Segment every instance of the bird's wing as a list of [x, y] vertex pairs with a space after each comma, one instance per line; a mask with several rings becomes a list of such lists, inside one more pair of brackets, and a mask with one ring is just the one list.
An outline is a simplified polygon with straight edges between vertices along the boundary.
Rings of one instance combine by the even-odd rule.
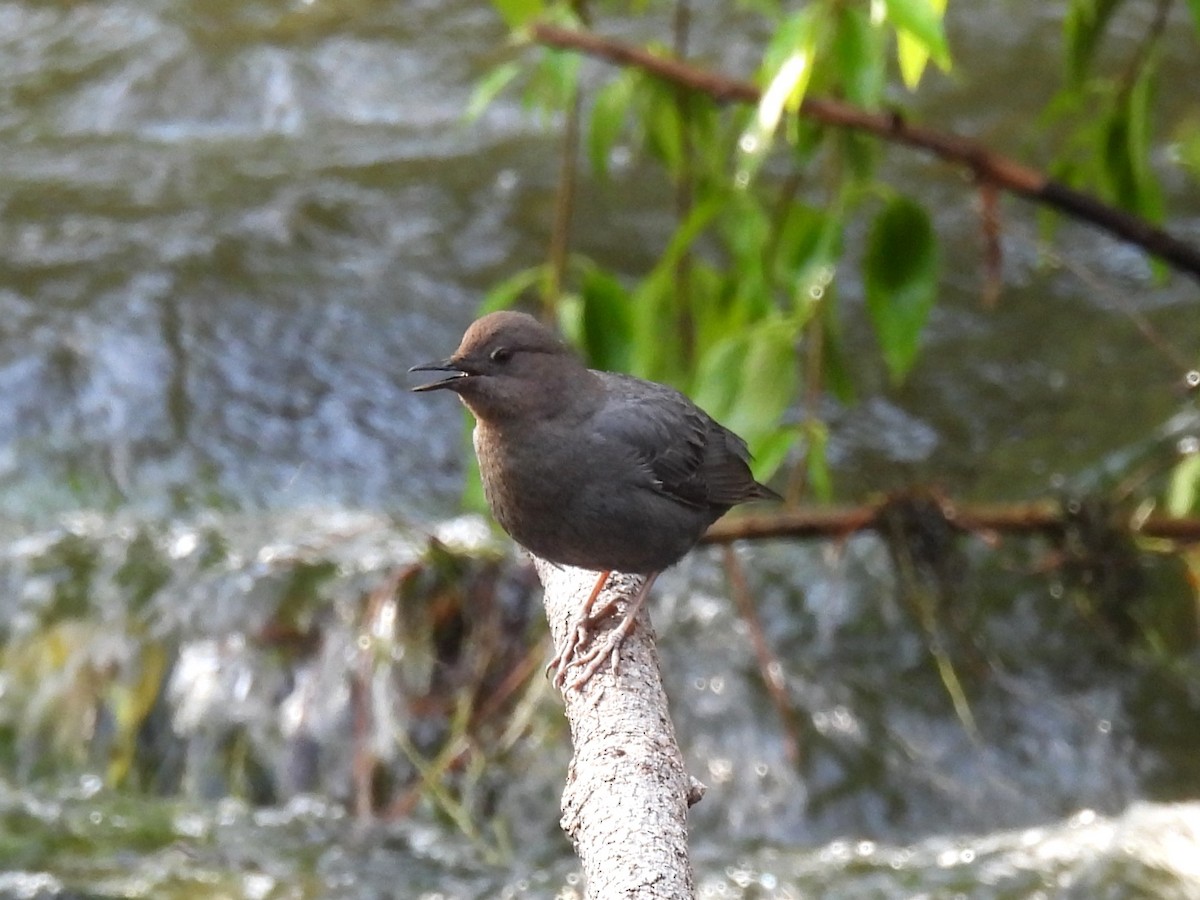
[[595, 423], [600, 432], [628, 447], [641, 463], [656, 489], [679, 502], [696, 507], [730, 506], [756, 496], [757, 486], [748, 468], [749, 453], [743, 440], [717, 423], [679, 392], [666, 386], [614, 373], [599, 373], [610, 398], [597, 413]]

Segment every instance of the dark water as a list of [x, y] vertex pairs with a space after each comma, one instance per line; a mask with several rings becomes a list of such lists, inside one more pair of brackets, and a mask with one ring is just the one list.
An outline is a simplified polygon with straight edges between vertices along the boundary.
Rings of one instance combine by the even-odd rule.
[[[576, 866], [556, 823], [567, 741], [552, 692], [535, 678], [512, 713], [533, 723], [474, 777], [476, 834], [430, 801], [391, 824], [358, 825], [349, 811], [352, 719], [346, 672], [361, 664], [362, 602], [398, 567], [428, 559], [422, 527], [456, 512], [465, 450], [457, 407], [407, 395], [406, 367], [449, 350], [489, 284], [541, 259], [550, 218], [557, 144], [509, 98], [472, 124], [461, 120], [474, 81], [507, 53], [505, 32], [482, 3], [10, 3], [0, 5], [0, 496], [6, 542], [0, 565], [0, 897], [568, 897]], [[1043, 546], [969, 547], [954, 592], [968, 621], [950, 638], [978, 736], [955, 711], [881, 542], [864, 537], [839, 546], [770, 544], [740, 550], [799, 722], [802, 763], [794, 763], [713, 553], [704, 552], [665, 579], [654, 610], [682, 745], [710, 794], [692, 816], [703, 897], [1200, 897], [1200, 761], [1195, 650], [1173, 661], [1097, 633], [1070, 581], [1047, 574]], [[975, 499], [1043, 496], [1069, 475], [1103, 484], [1109, 461], [1137, 457], [1168, 466], [1188, 405], [1176, 388], [1200, 338], [1196, 286], [1180, 279], [1159, 285], [1140, 256], [1079, 226], [1061, 226], [1048, 259], [1030, 208], [1006, 201], [1006, 288], [997, 311], [981, 308], [975, 211], [957, 175], [893, 149], [886, 164], [935, 212], [949, 269], [923, 357], [906, 386], [888, 389], [858, 302], [854, 255], [838, 277], [862, 398], [855, 407], [829, 409], [839, 495], [849, 501], [922, 479]], [[1058, 6], [1004, 2], [960, 5], [951, 36], [963, 69], [953, 78], [935, 77], [919, 99], [923, 116], [1022, 154], [1032, 118], [1057, 83]], [[635, 278], [666, 236], [659, 176], [633, 165], [608, 189], [583, 186], [578, 245]], [[104, 774], [149, 752], [122, 745], [122, 723], [159, 664], [165, 690], [151, 730], [165, 760], [134, 793], [106, 789]], [[1196, 103], [1182, 87], [1200, 80], [1182, 8], [1164, 48], [1168, 109]], [[523, 573], [506, 563], [498, 577], [504, 613], [536, 640], [538, 610]], [[755, 49], [700, 19], [695, 46], [733, 71], [749, 72]], [[1193, 184], [1170, 177], [1171, 228], [1200, 242], [1200, 200]], [[1190, 602], [1178, 564], [1147, 561], [1143, 575], [1169, 608]], [[293, 651], [257, 638], [278, 624], [322, 634], [319, 651]], [[387, 677], [419, 681], [425, 666], [393, 647]], [[1135, 9], [1123, 16], [1112, 46], [1132, 48], [1144, 23]], [[487, 530], [463, 521], [441, 534], [478, 549]], [[383, 713], [371, 737], [404, 767]], [[424, 715], [409, 708], [391, 713], [407, 726]]]

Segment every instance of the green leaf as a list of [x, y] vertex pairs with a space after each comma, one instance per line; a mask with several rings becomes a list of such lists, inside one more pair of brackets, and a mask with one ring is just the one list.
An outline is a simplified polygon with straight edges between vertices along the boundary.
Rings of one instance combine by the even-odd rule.
[[544, 8], [544, 0], [493, 0], [492, 4], [510, 29], [519, 29], [540, 15]]
[[1177, 131], [1173, 150], [1178, 162], [1188, 173], [1193, 180], [1200, 181], [1200, 117], [1192, 117], [1184, 120]]
[[694, 256], [690, 259], [687, 280], [687, 312], [691, 335], [691, 346], [689, 350], [690, 368], [694, 370], [694, 363], [708, 348], [728, 334], [732, 328], [739, 327], [744, 323], [733, 297], [734, 284], [739, 288], [742, 273], [738, 271], [737, 279], [731, 277], [731, 270], [723, 266], [719, 267], [701, 257]]
[[665, 335], [678, 334], [681, 317], [677, 305], [676, 275], [678, 265], [683, 255], [726, 205], [726, 196], [718, 191], [697, 204], [678, 227], [654, 269], [634, 290], [632, 300], [635, 338], [632, 370], [641, 377], [678, 384], [692, 368], [686, 357], [687, 349], [683, 340], [664, 340]]
[[809, 484], [817, 500], [823, 503], [830, 503], [833, 498], [833, 484], [828, 462], [828, 429], [823, 421], [811, 419], [804, 423], [804, 432], [806, 439], [806, 455], [805, 460]]
[[553, 49], [549, 49], [542, 53], [541, 57], [531, 70], [525, 100], [529, 106], [553, 114], [561, 112], [574, 98], [581, 61], [581, 55]]
[[651, 154], [660, 160], [673, 178], [678, 178], [683, 169], [685, 156], [684, 125], [676, 92], [665, 85], [655, 82], [647, 82], [649, 102], [641, 118], [646, 131], [646, 145]]
[[837, 134], [837, 143], [848, 177], [866, 186], [874, 176], [881, 147], [880, 142], [861, 133], [848, 130], [840, 130]]
[[1091, 67], [1094, 56], [1111, 17], [1124, 0], [1072, 0], [1064, 18], [1063, 28], [1068, 82], [1072, 87], [1079, 88]]
[[1186, 0], [1192, 16], [1194, 25], [1198, 36], [1200, 36], [1200, 0]]
[[756, 479], [765, 482], [779, 469], [786, 460], [789, 453], [799, 438], [798, 432], [793, 427], [779, 427], [748, 444], [752, 458], [752, 466]]
[[1103, 126], [1101, 161], [1105, 184], [1113, 200], [1123, 207], [1153, 220], [1161, 219], [1162, 207], [1161, 192], [1151, 168], [1152, 134], [1150, 112], [1153, 89], [1153, 66], [1145, 66], [1131, 88], [1124, 93]]
[[477, 84], [467, 105], [464, 117], [467, 121], [472, 121], [478, 118], [482, 113], [504, 89], [511, 82], [522, 72], [522, 66], [513, 60], [495, 67]]
[[898, 33], [898, 54], [902, 76], [909, 89], [917, 87], [927, 61], [931, 58], [942, 70], [949, 70], [951, 66], [950, 56], [943, 26], [943, 16], [946, 0], [884, 0], [888, 20], [892, 22]]
[[747, 332], [741, 331], [730, 335], [714, 344], [701, 356], [697, 369], [695, 383], [690, 393], [697, 404], [712, 416], [730, 427], [734, 427], [728, 420], [729, 415], [735, 407], [740, 390], [740, 364], [746, 353]]
[[774, 430], [790, 405], [795, 393], [798, 377], [796, 346], [796, 331], [792, 323], [781, 319], [771, 319], [752, 329], [742, 369], [743, 384], [739, 399], [738, 415], [744, 419], [743, 427], [747, 433], [761, 434]]
[[537, 284], [544, 275], [545, 265], [539, 265], [516, 272], [491, 288], [486, 295], [480, 310], [481, 315], [513, 306], [522, 294]]
[[841, 210], [830, 210], [798, 202], [791, 205], [779, 228], [776, 247], [776, 277], [793, 292], [800, 290], [808, 294], [814, 286], [823, 287], [828, 283], [832, 269], [840, 255], [843, 220]]
[[1143, 215], [1153, 221], [1160, 221], [1162, 217], [1162, 200], [1161, 191], [1151, 165], [1151, 155], [1153, 151], [1153, 124], [1151, 119], [1157, 71], [1156, 60], [1152, 60], [1144, 65], [1128, 94], [1130, 155], [1137, 190], [1136, 209]]
[[770, 244], [773, 224], [769, 211], [759, 198], [752, 193], [739, 191], [728, 191], [727, 195], [729, 204], [718, 224], [723, 244], [732, 255], [732, 268], [740, 272], [745, 268], [761, 272], [764, 262], [764, 249]]
[[891, 378], [898, 383], [907, 374], [916, 358], [920, 336], [936, 296], [939, 266], [937, 241], [928, 216], [920, 205], [904, 197], [898, 197], [890, 202], [876, 218], [872, 226], [864, 262], [867, 306]]
[[798, 379], [798, 365], [796, 355], [796, 327], [792, 321], [775, 316], [718, 342], [703, 355], [698, 366], [695, 396], [699, 405], [743, 437], [753, 446], [759, 446], [778, 430], [780, 421], [794, 398]]
[[1166, 498], [1167, 511], [1171, 516], [1182, 517], [1192, 514], [1200, 504], [1200, 454], [1193, 454], [1184, 457], [1175, 467], [1172, 472]]
[[732, 413], [728, 418], [734, 429], [745, 438], [754, 459], [755, 475], [765, 480], [779, 468], [798, 437], [795, 428], [781, 428], [780, 424], [796, 393], [799, 376], [799, 367], [796, 355], [796, 326], [785, 319], [773, 318], [751, 330], [740, 367], [740, 388]]
[[607, 176], [610, 154], [623, 129], [633, 93], [635, 78], [631, 73], [622, 73], [605, 85], [596, 95], [590, 116], [587, 139], [587, 149], [593, 172], [599, 176]]
[[930, 56], [927, 46], [914, 37], [911, 32], [900, 29], [897, 33], [897, 57], [902, 79], [907, 87], [912, 90], [918, 86], [923, 75]]
[[582, 279], [581, 296], [583, 305], [581, 342], [592, 367], [610, 370], [627, 371], [630, 364], [633, 324], [629, 294], [613, 274], [592, 265], [585, 272]]
[[880, 104], [886, 82], [886, 68], [885, 47], [882, 30], [872, 25], [866, 12], [858, 7], [842, 5], [838, 8], [831, 47], [839, 85], [847, 100], [866, 109], [876, 109]]

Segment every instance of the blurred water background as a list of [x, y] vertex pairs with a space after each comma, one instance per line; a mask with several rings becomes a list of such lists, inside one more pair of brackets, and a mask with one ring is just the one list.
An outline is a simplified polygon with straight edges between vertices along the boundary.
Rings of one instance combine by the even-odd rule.
[[[488, 4], [349, 0], [77, 2], [0, 1], [0, 668], [0, 897], [469, 898], [573, 896], [576, 863], [556, 821], [569, 747], [554, 694], [537, 676], [513, 696], [495, 674], [482, 678], [500, 710], [450, 754], [446, 681], [460, 689], [466, 638], [489, 641], [488, 673], [543, 659], [537, 590], [521, 560], [477, 518], [457, 519], [466, 448], [457, 404], [408, 395], [407, 366], [448, 353], [491, 283], [542, 259], [551, 218], [558, 141], [508, 96], [472, 123], [462, 118], [476, 80], [512, 50]], [[738, 548], [803, 734], [798, 762], [765, 690], [715, 551], [700, 551], [664, 579], [653, 609], [681, 740], [693, 771], [712, 788], [693, 816], [698, 879], [704, 897], [1200, 898], [1200, 697], [1191, 591], [1175, 559], [1139, 559], [1133, 588], [1168, 626], [1156, 656], [1095, 628], [1036, 543], [967, 546], [957, 587], [967, 637], [957, 651], [978, 734], [955, 711], [878, 538], [832, 544], [776, 542]], [[903, 388], [889, 388], [860, 309], [849, 299], [845, 324], [862, 400], [829, 411], [838, 493], [849, 501], [924, 480], [968, 500], [1010, 500], [1099, 485], [1137, 458], [1169, 465], [1178, 439], [1197, 433], [1175, 362], [1139, 326], [1143, 321], [1191, 359], [1200, 340], [1194, 283], [1155, 281], [1143, 256], [1085, 228], [1063, 223], [1048, 258], [1030, 209], [1007, 203], [1005, 290], [997, 311], [981, 308], [976, 213], [960, 179], [928, 160], [894, 148], [887, 163], [934, 212], [949, 270], [920, 363]], [[1059, 83], [1061, 3], [954, 2], [950, 31], [960, 71], [935, 78], [914, 102], [922, 118], [1020, 154], [1028, 121]], [[650, 168], [625, 160], [612, 184], [582, 186], [577, 245], [636, 278], [669, 235], [669, 191]], [[701, 60], [748, 75], [760, 49], [729, 11], [696, 14], [693, 43]], [[1183, 9], [1168, 41], [1164, 102], [1183, 107], [1200, 72]], [[1200, 197], [1168, 182], [1170, 228], [1200, 243]], [[404, 791], [446, 777], [456, 799]], [[843, 297], [858, 295], [853, 253], [838, 282]], [[385, 763], [393, 784], [363, 774], [365, 757]], [[364, 789], [392, 814], [359, 815]], [[1141, 32], [1135, 13], [1113, 39], [1133, 43]]]

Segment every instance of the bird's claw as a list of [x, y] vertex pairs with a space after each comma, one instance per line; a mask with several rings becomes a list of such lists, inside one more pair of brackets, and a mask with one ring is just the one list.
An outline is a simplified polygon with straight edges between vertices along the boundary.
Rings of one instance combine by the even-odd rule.
[[614, 678], [619, 674], [620, 657], [619, 652], [627, 636], [632, 629], [633, 618], [625, 618], [618, 626], [604, 635], [602, 639], [594, 641], [588, 650], [573, 661], [575, 667], [583, 669], [567, 685], [568, 689], [578, 690], [602, 669], [607, 659], [611, 665], [611, 673]]
[[568, 633], [563, 649], [554, 656], [546, 666], [545, 672], [548, 677], [553, 672], [552, 682], [556, 688], [562, 689], [566, 679], [567, 671], [570, 667], [579, 648], [583, 644], [590, 633], [586, 621], [576, 620], [572, 625]]
[[[569, 628], [562, 649], [548, 665], [547, 672], [554, 671], [553, 683], [561, 690], [571, 689], [578, 690], [600, 670], [607, 657], [611, 662], [613, 676], [617, 674], [619, 666], [619, 650], [633, 628], [637, 617], [658, 573], [646, 576], [638, 590], [628, 603], [617, 626], [604, 635], [602, 640], [593, 639], [585, 652], [580, 652], [592, 635], [592, 626], [617, 610], [617, 600], [610, 600], [597, 610], [592, 608], [608, 576], [605, 572]], [[583, 668], [568, 684], [567, 673], [570, 668]]]

